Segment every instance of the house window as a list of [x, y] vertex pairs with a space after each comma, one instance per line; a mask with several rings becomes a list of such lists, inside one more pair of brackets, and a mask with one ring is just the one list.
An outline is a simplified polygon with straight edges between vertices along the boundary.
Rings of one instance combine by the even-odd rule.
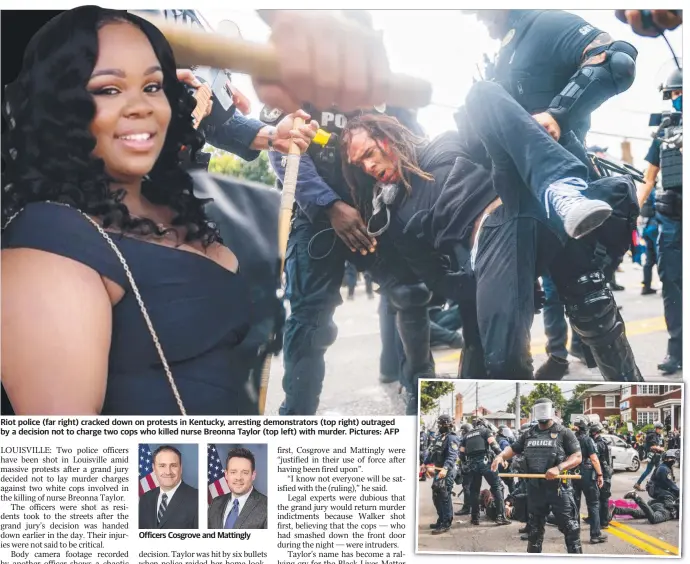
[[628, 397], [632, 396], [631, 395], [632, 386], [630, 385], [626, 385], [628, 386], [622, 386], [621, 389], [621, 397], [622, 399]]
[[611, 395], [607, 395], [606, 397], [605, 395], [605, 407], [608, 408], [615, 408], [616, 406], [615, 396]]
[[637, 409], [637, 424], [642, 426], [655, 423], [658, 419], [659, 415], [658, 410], [654, 409]]
[[659, 395], [663, 394], [662, 390], [663, 386], [655, 385], [637, 385], [637, 395]]
[[621, 421], [624, 422], [631, 421], [632, 419], [632, 409], [628, 409], [621, 412]]

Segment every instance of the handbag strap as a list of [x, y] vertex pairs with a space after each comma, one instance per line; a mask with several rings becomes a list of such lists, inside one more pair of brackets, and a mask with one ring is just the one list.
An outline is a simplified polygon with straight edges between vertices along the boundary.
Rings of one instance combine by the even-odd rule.
[[[185, 417], [187, 414], [167, 360], [164, 354], [162, 347], [136, 283], [126, 260], [117, 246], [112, 239], [102, 227], [93, 219], [81, 210], [76, 210], [96, 228], [115, 253], [122, 265], [147, 326], [164, 369], [173, 393], [181, 413]], [[23, 210], [23, 208], [11, 216], [3, 227], [3, 231]], [[73, 208], [67, 204], [56, 202], [47, 201], [47, 203], [51, 203], [68, 207]]]

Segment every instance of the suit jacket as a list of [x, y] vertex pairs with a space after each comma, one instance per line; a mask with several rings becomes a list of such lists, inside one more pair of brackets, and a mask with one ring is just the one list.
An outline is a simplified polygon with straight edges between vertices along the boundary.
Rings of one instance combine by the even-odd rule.
[[157, 502], [160, 491], [160, 487], [150, 490], [139, 498], [139, 529], [198, 529], [198, 489], [181, 482], [166, 510], [160, 524], [157, 523]]
[[[242, 509], [233, 529], [267, 529], [267, 497], [255, 489], [253, 489]], [[214, 499], [208, 509], [208, 529], [224, 529], [224, 521], [223, 516], [228, 504], [231, 500], [232, 494], [225, 494]]]

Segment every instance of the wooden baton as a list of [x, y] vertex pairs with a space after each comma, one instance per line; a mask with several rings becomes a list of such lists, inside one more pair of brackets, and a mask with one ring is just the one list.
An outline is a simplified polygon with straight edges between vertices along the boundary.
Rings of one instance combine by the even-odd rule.
[[[161, 31], [172, 47], [178, 67], [186, 67], [198, 65], [226, 69], [250, 75], [255, 78], [271, 81], [280, 81], [280, 67], [274, 46], [269, 43], [261, 44], [240, 39], [232, 38], [216, 33], [210, 33], [196, 30], [185, 25], [172, 23], [159, 16], [154, 16], [133, 10], [132, 13], [149, 21]], [[385, 101], [388, 105], [406, 108], [417, 108], [427, 106], [431, 101], [432, 87], [427, 81], [401, 74], [391, 74], [388, 96]]]

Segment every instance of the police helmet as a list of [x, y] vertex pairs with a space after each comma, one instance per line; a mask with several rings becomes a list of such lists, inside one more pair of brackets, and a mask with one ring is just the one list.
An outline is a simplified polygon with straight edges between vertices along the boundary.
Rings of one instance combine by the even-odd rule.
[[577, 428], [582, 431], [586, 431], [588, 427], [588, 421], [584, 418], [577, 418], [573, 423], [573, 425]]
[[478, 427], [480, 426], [484, 427], [488, 427], [487, 421], [484, 418], [480, 417], [476, 417], [473, 422], [474, 427]]
[[509, 440], [513, 440], [516, 438], [515, 437], [511, 429], [506, 425], [502, 425], [500, 426], [499, 427], [499, 434], [500, 434], [504, 437]]
[[437, 425], [439, 429], [444, 428], [452, 428], [454, 424], [453, 419], [449, 416], [451, 415], [443, 414], [438, 417], [437, 421]]
[[523, 432], [527, 431], [532, 425], [531, 423], [525, 423], [520, 427], [520, 431]]
[[675, 68], [660, 87], [662, 94], [663, 99], [667, 100], [671, 98], [671, 92], [675, 90], [682, 90], [683, 74], [681, 69]]
[[657, 429], [664, 429], [664, 425], [660, 422], [656, 422], [654, 425], [654, 428]]
[[465, 423], [461, 426], [461, 430], [463, 434], [470, 432], [475, 428], [469, 423]]
[[603, 431], [603, 427], [601, 423], [597, 422], [593, 424], [592, 424], [590, 428], [590, 433], [593, 434], [597, 434], [602, 432]]
[[546, 398], [540, 398], [533, 403], [533, 408], [534, 418], [540, 423], [544, 424], [553, 419], [554, 416], [553, 403], [550, 399]]
[[662, 456], [662, 460], [666, 460], [671, 459], [675, 461], [677, 461], [678, 457], [678, 453], [675, 449], [671, 449], [664, 452]]

